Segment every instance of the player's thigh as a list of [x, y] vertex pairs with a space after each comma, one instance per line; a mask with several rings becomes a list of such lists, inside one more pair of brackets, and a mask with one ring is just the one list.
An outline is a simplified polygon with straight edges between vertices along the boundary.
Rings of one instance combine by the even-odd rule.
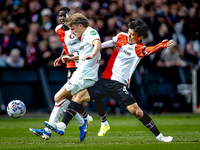
[[55, 95], [54, 98], [55, 102], [58, 102], [66, 98], [70, 98], [72, 95], [71, 96], [71, 91], [67, 91], [65, 84]]
[[72, 100], [78, 103], [80, 103], [90, 101], [90, 96], [87, 90], [88, 89], [85, 89], [80, 91], [72, 97]]
[[118, 102], [119, 105], [125, 107], [125, 108], [130, 105], [131, 105], [136, 102], [136, 101], [130, 90], [131, 89], [129, 89], [123, 84], [116, 81], [110, 81], [109, 84], [108, 89], [109, 93], [109, 97], [111, 97]]

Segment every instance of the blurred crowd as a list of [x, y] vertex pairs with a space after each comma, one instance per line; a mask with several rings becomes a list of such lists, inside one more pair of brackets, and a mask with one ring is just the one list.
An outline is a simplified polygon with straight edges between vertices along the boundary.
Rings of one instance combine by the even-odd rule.
[[[165, 39], [174, 39], [174, 46], [169, 50], [165, 50], [150, 57], [143, 62], [149, 61], [145, 67], [168, 67], [177, 66], [184, 67], [189, 64], [193, 66], [200, 66], [200, 48], [199, 33], [198, 29], [200, 25], [200, 4], [199, 0], [95, 0], [41, 0], [0, 0], [0, 67], [11, 67], [13, 68], [47, 66], [53, 66], [53, 61], [60, 56], [62, 50], [62, 46], [55, 32], [55, 27], [60, 24], [57, 16], [60, 8], [66, 6], [70, 8], [73, 13], [79, 12], [85, 15], [89, 20], [90, 26], [94, 28], [99, 32], [102, 42], [109, 40], [119, 32], [127, 32], [127, 24], [131, 21], [137, 19], [141, 19], [145, 21], [149, 28], [147, 35], [142, 42], [148, 46], [155, 45]], [[112, 52], [112, 48], [109, 48], [102, 51], [101, 67], [104, 68]]]
[[[149, 28], [147, 34], [143, 39], [143, 43], [148, 46], [156, 45], [165, 39], [174, 39], [174, 45], [170, 50], [166, 49], [153, 55], [143, 58], [136, 70], [135, 80], [136, 84], [140, 84], [144, 82], [143, 76], [148, 69], [149, 72], [157, 70], [166, 78], [170, 79], [171, 77], [175, 82], [184, 83], [191, 83], [191, 68], [200, 68], [200, 33], [199, 29], [200, 25], [200, 0], [0, 0], [0, 68], [37, 68], [38, 66], [53, 67], [53, 61], [60, 56], [63, 48], [55, 31], [55, 27], [60, 23], [58, 19], [58, 12], [61, 7], [69, 7], [73, 13], [79, 12], [86, 16], [89, 20], [90, 26], [97, 30], [100, 36], [102, 42], [109, 40], [120, 32], [127, 32], [128, 28], [128, 23], [133, 20], [140, 19], [144, 20], [147, 24]], [[109, 48], [102, 50], [102, 58], [100, 64], [100, 73], [103, 71], [112, 52], [113, 48]], [[110, 103], [110, 109], [117, 104]], [[177, 82], [177, 76], [179, 76], [179, 80]]]

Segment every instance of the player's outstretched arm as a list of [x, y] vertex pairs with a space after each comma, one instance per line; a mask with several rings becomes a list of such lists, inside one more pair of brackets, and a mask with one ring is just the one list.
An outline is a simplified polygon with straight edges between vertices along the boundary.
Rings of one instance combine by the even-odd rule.
[[62, 62], [62, 58], [60, 57], [56, 59], [53, 64], [55, 66], [53, 67], [60, 66]]
[[110, 41], [103, 42], [101, 45], [103, 46], [100, 48], [104, 49], [102, 48], [114, 47], [115, 46], [115, 42], [112, 40], [108, 40]]
[[61, 57], [65, 54], [64, 49], [63, 49], [59, 58], [56, 59], [53, 64], [55, 66], [53, 67], [60, 66], [62, 62], [62, 58]]
[[74, 56], [73, 54], [68, 54], [63, 56], [62, 57], [62, 62], [64, 63], [68, 61], [72, 61], [77, 60], [79, 59], [79, 55]]
[[100, 40], [94, 40], [93, 42], [94, 48], [91, 54], [88, 56], [83, 57], [82, 61], [83, 60], [84, 61], [90, 59], [91, 59], [95, 56], [97, 55], [101, 48], [101, 44]]
[[153, 46], [145, 47], [144, 45], [141, 51], [141, 57], [143, 57], [147, 55], [151, 55], [155, 53], [160, 50], [165, 49], [163, 48], [168, 48], [169, 50], [170, 46], [174, 45], [173, 44], [173, 40], [169, 40], [168, 42], [168, 39], [163, 40], [161, 43], [160, 43], [155, 46]]

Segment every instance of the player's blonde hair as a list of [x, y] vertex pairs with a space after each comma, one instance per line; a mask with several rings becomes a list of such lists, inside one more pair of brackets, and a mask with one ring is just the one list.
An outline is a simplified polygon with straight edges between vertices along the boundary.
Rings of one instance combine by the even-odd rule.
[[72, 25], [77, 25], [82, 24], [86, 29], [89, 25], [89, 21], [85, 16], [80, 13], [76, 13], [72, 15], [71, 13], [68, 13], [66, 16], [65, 24], [69, 27]]

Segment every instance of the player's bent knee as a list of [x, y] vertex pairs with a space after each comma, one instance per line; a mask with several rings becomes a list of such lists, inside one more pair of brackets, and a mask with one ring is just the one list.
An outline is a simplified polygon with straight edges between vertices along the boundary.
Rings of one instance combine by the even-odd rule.
[[130, 106], [129, 105], [128, 109], [131, 114], [135, 117], [139, 119], [142, 118], [143, 114], [143, 112], [139, 107], [139, 106], [134, 104]]
[[135, 112], [136, 117], [138, 118], [142, 118], [143, 114], [143, 111], [141, 109], [137, 109]]

